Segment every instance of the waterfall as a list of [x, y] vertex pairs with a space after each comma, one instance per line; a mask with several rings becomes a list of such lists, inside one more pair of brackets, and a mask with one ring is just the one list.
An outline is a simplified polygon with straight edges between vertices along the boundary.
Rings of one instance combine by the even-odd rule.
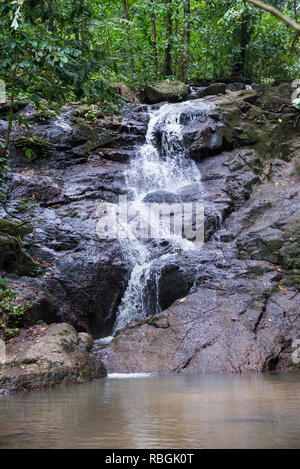
[[[133, 200], [130, 205], [133, 216], [136, 212], [146, 220], [149, 216], [149, 205], [147, 201], [152, 194], [158, 191], [174, 194], [175, 198], [185, 187], [196, 183], [201, 193], [201, 175], [195, 162], [188, 158], [183, 135], [183, 126], [194, 119], [199, 117], [205, 119], [207, 113], [204, 100], [200, 107], [199, 102], [186, 102], [178, 104], [166, 104], [154, 111], [150, 111], [150, 119], [144, 144], [137, 148], [135, 156], [130, 163], [125, 175], [126, 185], [133, 195]], [[163, 249], [159, 252], [153, 248], [153, 243], [138, 239], [135, 232], [129, 229], [128, 239], [119, 239], [125, 256], [131, 264], [133, 268], [129, 282], [118, 310], [114, 329], [114, 333], [123, 327], [134, 318], [144, 318], [152, 314], [160, 312], [158, 293], [159, 272], [153, 270], [153, 264], [158, 258], [167, 259], [169, 255], [187, 250], [195, 249], [195, 243], [175, 234], [163, 233], [162, 238], [168, 241], [167, 254]], [[156, 287], [155, 298], [149, 298], [150, 294], [147, 287], [151, 275], [155, 279]]]

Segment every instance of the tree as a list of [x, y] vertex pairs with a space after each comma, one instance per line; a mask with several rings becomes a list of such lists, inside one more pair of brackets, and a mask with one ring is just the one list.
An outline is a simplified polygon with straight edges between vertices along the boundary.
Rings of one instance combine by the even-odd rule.
[[182, 81], [185, 81], [186, 77], [187, 69], [189, 61], [190, 49], [191, 28], [190, 17], [191, 11], [190, 4], [190, 0], [184, 0], [184, 21], [183, 44], [183, 51], [181, 55], [180, 64], [180, 72], [179, 76]]
[[155, 78], [156, 79], [157, 79], [158, 73], [158, 64], [157, 43], [157, 32], [156, 23], [155, 6], [155, 2], [154, 0], [150, 0], [151, 3], [150, 10], [151, 25], [152, 31], [152, 45], [154, 58]]
[[123, 6], [124, 18], [126, 23], [127, 37], [129, 49], [130, 57], [130, 64], [133, 75], [135, 72], [135, 63], [133, 50], [133, 46], [131, 38], [131, 33], [130, 22], [129, 17], [127, 0], [123, 0]]
[[97, 99], [113, 98], [114, 90], [110, 87], [106, 87], [102, 80], [93, 76], [98, 67], [88, 43], [89, 0], [85, 0], [66, 2], [62, 0], [42, 1], [31, 0], [20, 2], [12, 2], [8, 0], [2, 0], [0, 4], [0, 73], [1, 79], [5, 81], [8, 104], [8, 112], [6, 117], [8, 124], [5, 140], [2, 144], [2, 155], [0, 163], [0, 170], [6, 168], [9, 151], [10, 136], [14, 123], [29, 127], [26, 121], [18, 112], [18, 102], [20, 98], [33, 101], [39, 107], [40, 100], [55, 101], [60, 104], [64, 103], [68, 97], [82, 98], [86, 96], [90, 99], [97, 94]]
[[[244, 0], [249, 3], [250, 3], [259, 8], [275, 16], [281, 20], [287, 25], [293, 29], [299, 34], [300, 34], [300, 24], [296, 21], [295, 21], [283, 14], [276, 8], [272, 6], [258, 0]], [[294, 11], [297, 11], [296, 7]]]
[[173, 28], [172, 15], [172, 0], [167, 0], [167, 4], [166, 6], [167, 10], [166, 19], [166, 46], [165, 50], [164, 69], [164, 73], [167, 77], [168, 76], [172, 75], [171, 56], [171, 50], [172, 32]]

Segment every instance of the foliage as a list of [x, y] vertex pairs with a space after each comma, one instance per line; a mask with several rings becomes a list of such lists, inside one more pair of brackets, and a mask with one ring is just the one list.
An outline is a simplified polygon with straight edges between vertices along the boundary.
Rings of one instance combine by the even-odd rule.
[[46, 157], [51, 156], [54, 150], [52, 144], [46, 140], [40, 137], [35, 136], [31, 137], [23, 136], [19, 136], [21, 137], [16, 137], [14, 141], [17, 148], [21, 148], [25, 155], [29, 159], [33, 157], [37, 158], [40, 157]]
[[[11, 131], [14, 124], [28, 129], [29, 125], [18, 111], [19, 107], [18, 98], [33, 101], [37, 107], [37, 119], [43, 121], [54, 116], [57, 109], [52, 110], [42, 104], [56, 102], [58, 107], [65, 102], [78, 100], [97, 105], [103, 115], [118, 113], [126, 100], [121, 100], [116, 85], [121, 83], [140, 89], [147, 83], [166, 77], [183, 79], [192, 84], [207, 80], [242, 79], [249, 78], [256, 81], [269, 82], [275, 79], [296, 78], [299, 74], [298, 47], [300, 38], [279, 19], [242, 0], [212, 0], [208, 2], [195, 0], [74, 0], [0, 0], [0, 79], [5, 81], [9, 106], [7, 115], [8, 127], [5, 141], [0, 141], [0, 164], [2, 184], [4, 175], [8, 170], [7, 161]], [[295, 0], [272, 0], [270, 3], [294, 21], [299, 19]], [[25, 151], [28, 157], [34, 156], [29, 147]], [[2, 186], [0, 196], [6, 196]], [[295, 106], [300, 106], [296, 99]]]
[[[201, 79], [229, 78], [233, 73], [260, 81], [261, 78], [272, 78], [276, 79], [293, 78], [299, 70], [297, 56], [295, 34], [278, 19], [240, 0], [212, 0], [208, 2], [190, 0], [190, 12], [187, 18], [184, 9], [185, 0], [158, 1], [144, 0], [127, 1], [130, 21], [130, 36], [136, 69], [132, 71], [129, 58], [129, 47], [121, 1], [114, 2], [100, 0], [92, 2], [93, 16], [91, 27], [94, 44], [99, 44], [102, 54], [103, 71], [110, 81], [122, 81], [130, 85], [138, 83], [142, 84], [157, 79], [155, 71], [156, 51], [158, 64], [158, 78], [164, 78], [164, 57], [167, 44], [171, 42], [171, 65], [173, 77], [181, 78], [181, 57], [185, 49], [188, 48], [189, 58], [187, 72], [187, 77], [191, 82]], [[282, 10], [287, 7], [286, 14], [295, 19], [294, 1], [272, 1], [273, 5]], [[169, 38], [166, 30], [168, 7], [171, 3], [172, 11], [172, 30]], [[184, 30], [188, 22], [190, 29], [190, 42], [186, 44], [184, 38]], [[155, 21], [156, 35], [155, 51], [152, 34], [153, 17]]]
[[19, 334], [19, 330], [17, 326], [22, 319], [27, 308], [31, 305], [27, 302], [21, 305], [15, 303], [17, 295], [21, 292], [12, 290], [9, 285], [11, 285], [7, 282], [0, 276], [0, 326], [3, 335], [7, 340]]
[[296, 109], [300, 109], [300, 89], [299, 87], [296, 91], [298, 97], [293, 101], [293, 105]]
[[[5, 81], [9, 95], [23, 95], [38, 103], [41, 97], [51, 101], [63, 102], [68, 99], [85, 99], [89, 102], [118, 102], [118, 97], [113, 84], [124, 83], [131, 85], [142, 84], [164, 77], [164, 65], [166, 46], [170, 45], [172, 76], [181, 78], [182, 53], [188, 52], [187, 78], [191, 80], [225, 78], [236, 72], [257, 80], [264, 78], [294, 78], [298, 66], [295, 33], [277, 18], [241, 0], [212, 0], [208, 2], [191, 0], [127, 0], [128, 20], [124, 15], [124, 0], [109, 1], [105, 0], [25, 0], [21, 6], [17, 29], [10, 27], [19, 3], [3, 0], [0, 4], [0, 77]], [[282, 10], [287, 6], [286, 14], [295, 20], [294, 1], [271, 1], [272, 5]], [[171, 7], [171, 30], [167, 30], [168, 12]], [[185, 38], [187, 26], [190, 31], [188, 43]], [[185, 3], [190, 3], [189, 14], [184, 9]], [[134, 61], [133, 71], [130, 58], [131, 48]]]

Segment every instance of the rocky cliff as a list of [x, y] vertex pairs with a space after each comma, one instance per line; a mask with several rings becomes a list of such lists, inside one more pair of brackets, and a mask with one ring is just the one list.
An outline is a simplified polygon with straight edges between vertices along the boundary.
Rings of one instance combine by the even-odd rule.
[[[184, 129], [184, 140], [190, 158], [194, 159], [201, 173], [205, 197], [205, 243], [202, 250], [171, 255], [166, 263], [157, 260], [156, 271], [160, 271], [158, 293], [162, 312], [142, 321], [134, 321], [118, 333], [109, 346], [100, 346], [94, 350], [94, 356], [105, 363], [109, 371], [192, 372], [265, 370], [292, 367], [292, 340], [299, 337], [300, 272], [299, 257], [299, 172], [300, 164], [299, 113], [291, 105], [291, 88], [287, 83], [276, 87], [263, 87], [256, 90], [243, 90], [203, 98], [210, 110], [206, 118], [187, 119]], [[25, 104], [19, 112], [30, 121], [30, 131], [16, 127], [13, 131], [10, 165], [12, 169], [7, 178], [8, 190], [4, 208], [0, 207], [0, 218], [26, 221], [30, 229], [22, 235], [22, 243], [18, 233], [1, 231], [0, 244], [3, 275], [18, 292], [15, 301], [25, 305], [19, 327], [31, 328], [40, 320], [50, 323], [68, 322], [79, 332], [87, 332], [98, 338], [111, 334], [117, 311], [132, 269], [117, 240], [100, 240], [96, 235], [97, 207], [100, 202], [117, 203], [119, 195], [132, 196], [124, 184], [124, 172], [138, 144], [143, 142], [149, 118], [149, 108], [142, 104], [131, 104], [120, 119], [106, 120], [93, 109], [78, 105], [66, 106], [55, 117], [49, 111], [42, 113], [31, 104]], [[184, 195], [187, 200], [197, 200], [197, 187], [190, 187]], [[3, 119], [0, 123], [0, 138], [4, 136], [7, 124]], [[31, 159], [26, 158], [25, 148], [33, 150]]]

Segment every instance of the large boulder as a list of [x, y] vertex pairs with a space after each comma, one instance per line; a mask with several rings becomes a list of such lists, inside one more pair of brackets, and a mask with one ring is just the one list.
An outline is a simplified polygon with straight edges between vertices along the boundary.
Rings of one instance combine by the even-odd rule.
[[191, 95], [191, 99], [197, 99], [202, 98], [206, 96], [216, 95], [220, 94], [224, 94], [226, 89], [226, 85], [223, 83], [213, 83], [211, 84], [203, 87], [193, 88], [192, 91]]
[[13, 339], [6, 345], [6, 356], [0, 367], [0, 387], [3, 392], [30, 390], [45, 388], [60, 384], [83, 383], [106, 375], [106, 370], [100, 362], [96, 364], [93, 358], [82, 347], [76, 331], [71, 325], [64, 323], [59, 324], [40, 325], [21, 331], [20, 336]]
[[165, 80], [160, 82], [153, 85], [147, 85], [145, 89], [145, 94], [147, 101], [151, 104], [153, 104], [165, 101], [175, 102], [180, 101], [184, 99], [188, 96], [188, 90], [187, 86], [183, 83], [177, 80]]
[[293, 350], [292, 346], [293, 340], [297, 338], [300, 325], [296, 306], [300, 299], [300, 295], [287, 295], [281, 292], [271, 295], [273, 281], [278, 273], [269, 263], [251, 261], [247, 263], [223, 259], [219, 257], [212, 266], [211, 262], [202, 265], [198, 272], [198, 278], [190, 294], [176, 301], [166, 311], [145, 320], [134, 321], [118, 333], [109, 345], [109, 351], [105, 358], [109, 372], [123, 372], [193, 373], [263, 371], [284, 368], [300, 368], [292, 359]]

